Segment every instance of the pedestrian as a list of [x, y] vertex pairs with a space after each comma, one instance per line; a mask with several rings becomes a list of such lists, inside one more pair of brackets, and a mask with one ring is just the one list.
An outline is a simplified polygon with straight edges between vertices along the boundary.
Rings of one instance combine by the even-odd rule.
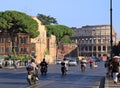
[[117, 76], [119, 71], [118, 67], [119, 67], [118, 57], [114, 56], [116, 57], [113, 57], [112, 66], [113, 80], [115, 84], [117, 84], [118, 78]]
[[105, 66], [107, 69], [107, 73], [106, 74], [109, 78], [113, 78], [112, 68], [113, 70], [112, 61], [114, 60], [110, 59], [109, 61], [109, 59], [105, 62]]
[[16, 70], [17, 68], [17, 61], [15, 60], [13, 60], [13, 65]]
[[118, 72], [118, 76], [117, 74], [118, 80], [120, 83], [120, 64], [119, 62]]

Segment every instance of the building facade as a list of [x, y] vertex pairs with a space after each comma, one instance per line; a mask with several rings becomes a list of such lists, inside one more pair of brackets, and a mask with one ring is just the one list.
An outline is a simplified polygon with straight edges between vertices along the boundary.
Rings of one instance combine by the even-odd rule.
[[[38, 17], [33, 17], [33, 19], [37, 21], [38, 25], [38, 31], [40, 32], [39, 36], [33, 39], [31, 39], [31, 44], [32, 42], [31, 47], [31, 55], [34, 56], [35, 56], [37, 64], [38, 63], [40, 63], [43, 59], [44, 58], [45, 58], [47, 62], [51, 64], [54, 63], [55, 63], [56, 53], [56, 37], [54, 35], [50, 35], [52, 36], [48, 38], [46, 34], [46, 27], [43, 25], [42, 25], [40, 20], [38, 19], [36, 18]], [[45, 52], [49, 52], [49, 54], [47, 53]]]
[[[105, 54], [107, 54], [109, 57], [111, 49], [110, 46], [111, 48], [110, 41], [110, 25], [95, 25], [93, 26], [84, 26], [81, 28], [76, 28], [74, 27], [72, 28], [76, 34], [74, 37], [71, 38], [74, 39], [76, 42], [78, 46], [79, 50], [79, 56], [91, 56], [100, 57], [104, 55]], [[118, 44], [118, 38], [117, 34], [114, 29], [113, 27], [112, 29], [112, 33], [113, 45]]]
[[49, 54], [46, 54], [46, 59], [48, 63], [53, 64], [55, 63], [56, 59], [56, 37], [53, 35], [51, 35], [51, 36], [47, 38], [47, 53]]
[[[15, 37], [11, 40], [9, 33], [5, 32], [3, 34], [1, 31], [0, 36], [0, 55], [13, 55], [14, 53], [12, 51], [13, 46], [15, 49], [15, 54], [18, 55], [30, 55], [31, 53], [30, 44], [31, 46], [30, 38], [28, 34], [22, 33], [17, 33]], [[13, 39], [14, 42], [12, 42]]]
[[47, 40], [46, 33], [46, 29], [44, 25], [42, 25], [40, 21], [38, 20], [40, 19], [36, 19], [38, 18], [34, 16], [33, 19], [37, 21], [38, 25], [38, 31], [40, 32], [39, 36], [33, 39], [31, 39], [31, 44], [32, 42], [31, 49], [31, 55], [34, 56], [35, 56], [37, 63], [40, 63], [43, 59], [45, 57], [45, 53], [47, 44], [46, 38]]
[[[12, 39], [12, 41], [10, 36], [9, 33], [5, 32], [0, 32], [0, 55], [15, 55], [13, 54], [20, 55], [26, 55], [31, 56], [35, 58], [37, 63], [39, 64], [44, 58], [51, 64], [51, 63], [55, 63], [56, 55], [56, 37], [53, 35], [51, 35], [48, 39], [46, 33], [46, 29], [44, 25], [41, 24], [41, 20], [40, 22], [36, 17], [32, 17], [33, 19], [37, 21], [38, 25], [38, 31], [41, 33], [37, 36], [39, 37], [34, 38], [30, 38], [29, 34], [23, 33], [19, 33], [15, 34], [15, 35]], [[15, 49], [15, 54], [12, 50], [13, 46]], [[46, 54], [46, 53], [48, 49], [50, 53], [48, 54], [50, 55]]]

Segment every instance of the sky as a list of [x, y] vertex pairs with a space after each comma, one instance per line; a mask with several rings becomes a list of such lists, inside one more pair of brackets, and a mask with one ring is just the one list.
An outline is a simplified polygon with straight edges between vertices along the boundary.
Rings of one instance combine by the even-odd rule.
[[[56, 18], [59, 24], [65, 25], [69, 27], [74, 27], [81, 28], [82, 26], [89, 25], [107, 25], [105, 24], [109, 25], [110, 23], [110, 0], [0, 0], [0, 11], [13, 10], [14, 10], [26, 13], [28, 15], [33, 16], [37, 16], [37, 14], [43, 14], [47, 16], [49, 15], [50, 16]], [[115, 31], [118, 35], [118, 36], [120, 40], [120, 0], [112, 0], [112, 24]]]

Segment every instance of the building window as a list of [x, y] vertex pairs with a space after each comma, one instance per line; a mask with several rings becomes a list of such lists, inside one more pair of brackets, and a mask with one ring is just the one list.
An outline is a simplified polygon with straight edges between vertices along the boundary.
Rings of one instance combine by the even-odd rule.
[[101, 54], [98, 54], [98, 57], [101, 57]]
[[24, 48], [24, 52], [28, 52], [28, 48]]
[[93, 50], [96, 51], [96, 46], [94, 46]]
[[24, 50], [25, 49], [21, 48], [20, 52], [23, 52]]
[[92, 46], [89, 46], [89, 51], [92, 51]]
[[0, 42], [3, 43], [4, 43], [4, 38], [0, 38]]
[[98, 43], [101, 43], [101, 39], [98, 39]]
[[98, 46], [98, 51], [101, 51], [101, 46]]
[[81, 47], [81, 51], [84, 51], [84, 47]]
[[5, 51], [5, 50], [4, 46], [1, 46], [1, 50], [0, 50], [3, 54]]
[[6, 52], [10, 53], [11, 51], [11, 47], [10, 46], [6, 48]]
[[85, 48], [86, 52], [88, 49], [87, 45]]
[[103, 46], [103, 51], [107, 50], [106, 49], [106, 46]]

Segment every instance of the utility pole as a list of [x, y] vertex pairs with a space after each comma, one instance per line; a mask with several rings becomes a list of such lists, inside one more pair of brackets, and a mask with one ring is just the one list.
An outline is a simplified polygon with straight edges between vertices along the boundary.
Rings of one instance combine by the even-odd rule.
[[113, 47], [112, 42], [113, 42], [112, 37], [112, 0], [110, 0], [110, 42], [111, 48], [110, 53], [110, 57], [112, 60], [112, 45]]

